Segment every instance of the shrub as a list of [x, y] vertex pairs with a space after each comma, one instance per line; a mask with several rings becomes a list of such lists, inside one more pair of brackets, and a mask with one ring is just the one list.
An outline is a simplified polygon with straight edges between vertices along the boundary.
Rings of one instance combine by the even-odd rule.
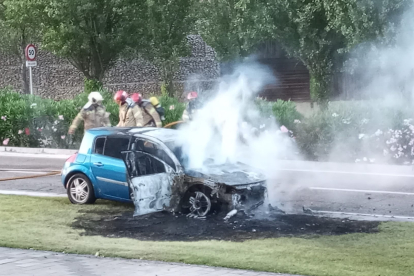
[[[292, 131], [297, 145], [303, 155], [309, 160], [359, 162], [390, 162], [400, 164], [414, 163], [414, 126], [411, 119], [413, 114], [408, 105], [403, 102], [387, 101], [353, 102], [331, 102], [324, 108], [306, 119], [297, 111], [294, 102], [284, 101], [269, 102], [262, 99], [256, 99], [256, 105], [264, 119], [272, 121], [276, 120], [279, 126], [283, 125]], [[83, 135], [83, 129], [81, 125], [72, 136], [66, 135], [69, 127], [75, 117], [87, 101], [88, 93], [83, 93], [70, 100], [55, 101], [34, 96], [18, 94], [10, 88], [0, 90], [0, 142], [12, 146], [35, 147], [78, 148]], [[164, 93], [159, 97], [160, 104], [164, 107], [166, 120], [163, 125], [180, 120], [185, 107], [184, 103]], [[111, 124], [116, 125], [119, 121], [117, 104], [113, 101], [111, 92], [103, 89], [104, 104], [110, 115]]]
[[88, 94], [91, 92], [96, 91], [102, 91], [103, 89], [103, 85], [100, 81], [91, 79], [89, 79], [85, 77], [84, 80], [84, 92]]
[[386, 142], [390, 137], [391, 133], [407, 131], [404, 128], [404, 119], [410, 118], [410, 110], [401, 102], [378, 101], [362, 102], [349, 102], [336, 103], [334, 102], [328, 104], [327, 108], [317, 112], [309, 118], [303, 119], [302, 123], [297, 129], [295, 134], [297, 143], [303, 155], [307, 158], [313, 160], [328, 161], [346, 161], [350, 162], [359, 161], [374, 162], [374, 160], [390, 161], [394, 162], [396, 158], [391, 158], [383, 154], [384, 150], [388, 148]]
[[[73, 99], [69, 100], [54, 101], [49, 99], [44, 99], [38, 96], [24, 95], [17, 93], [9, 88], [0, 90], [0, 141], [10, 146], [33, 147], [72, 148], [78, 148], [83, 136], [83, 126], [81, 125], [73, 135], [67, 135], [67, 132], [73, 120], [81, 109], [88, 101], [88, 92], [81, 93]], [[164, 94], [159, 98], [160, 102], [166, 111], [164, 124], [180, 120], [186, 105], [176, 99]], [[112, 93], [104, 89], [101, 93], [104, 99], [104, 104], [107, 110], [110, 114], [110, 121], [113, 126], [117, 125], [119, 120], [119, 110], [118, 105], [114, 102]]]
[[303, 117], [304, 116], [297, 111], [295, 103], [290, 101], [277, 100], [277, 101], [273, 103], [272, 110], [273, 114], [280, 125], [284, 125], [285, 126], [289, 129], [293, 131], [296, 129], [297, 122], [299, 122]]
[[288, 101], [278, 100], [275, 102], [270, 102], [261, 98], [257, 98], [255, 103], [259, 111], [264, 118], [274, 117], [276, 121], [280, 126], [284, 125], [286, 127], [290, 130], [294, 130], [296, 128], [296, 124], [304, 117], [296, 110], [296, 106], [294, 102]]
[[186, 107], [184, 103], [180, 102], [177, 98], [174, 98], [169, 96], [165, 93], [163, 93], [159, 99], [161, 105], [165, 110], [165, 120], [162, 124], [166, 125], [173, 122], [180, 121], [183, 113]]

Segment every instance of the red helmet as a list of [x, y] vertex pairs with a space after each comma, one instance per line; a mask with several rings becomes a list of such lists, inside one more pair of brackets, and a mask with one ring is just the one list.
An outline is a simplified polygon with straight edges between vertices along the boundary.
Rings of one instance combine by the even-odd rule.
[[190, 92], [189, 94], [188, 92], [187, 99], [189, 100], [197, 98], [198, 96], [197, 92]]
[[139, 93], [135, 93], [131, 95], [131, 99], [136, 103], [140, 103], [142, 100], [142, 95]]
[[125, 102], [125, 101], [128, 97], [128, 93], [126, 91], [120, 90], [115, 93], [114, 100], [117, 101]]

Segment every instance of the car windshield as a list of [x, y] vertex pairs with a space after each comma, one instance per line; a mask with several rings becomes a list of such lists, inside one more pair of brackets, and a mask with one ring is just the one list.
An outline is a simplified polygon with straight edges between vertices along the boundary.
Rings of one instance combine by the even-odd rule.
[[182, 147], [177, 145], [175, 142], [171, 141], [167, 142], [165, 142], [165, 145], [173, 152], [175, 156], [183, 167], [185, 168], [187, 166], [188, 162], [188, 158], [183, 152], [183, 151]]
[[[182, 147], [178, 145], [173, 141], [168, 141], [170, 142], [165, 142], [165, 144], [174, 154], [182, 166], [186, 169], [188, 168], [188, 161], [189, 163], [188, 157], [183, 151]], [[204, 166], [214, 165], [218, 165], [218, 164], [215, 160], [211, 158], [207, 158], [204, 162]], [[223, 165], [227, 163], [222, 163]]]

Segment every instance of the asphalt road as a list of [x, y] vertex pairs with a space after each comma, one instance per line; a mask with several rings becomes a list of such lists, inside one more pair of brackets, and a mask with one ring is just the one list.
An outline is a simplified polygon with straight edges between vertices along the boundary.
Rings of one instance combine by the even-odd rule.
[[[40, 157], [41, 155], [28, 155], [27, 157], [23, 154], [10, 154], [4, 155], [4, 152], [0, 156], [0, 170], [32, 170], [46, 171], [55, 170], [61, 170], [65, 162], [66, 158], [55, 158], [52, 155], [51, 158], [45, 158]], [[35, 156], [40, 156], [36, 158]], [[0, 171], [0, 175], [2, 172]]]
[[60, 181], [60, 175], [23, 179], [8, 181], [1, 181], [1, 179], [6, 179], [19, 177], [39, 176], [52, 171], [60, 171], [62, 168], [66, 158], [50, 156], [53, 158], [48, 158], [34, 157], [31, 155], [26, 156], [22, 154], [14, 154], [14, 156], [9, 154], [7, 155], [0, 155], [0, 191], [16, 191], [20, 190], [34, 192], [42, 192], [58, 194], [65, 194], [65, 190]]
[[[275, 165], [275, 180], [270, 180], [269, 187], [269, 198], [273, 204], [288, 212], [302, 212], [303, 206], [327, 215], [340, 215], [360, 217], [364, 218], [368, 215], [380, 215], [382, 219], [396, 219], [414, 220], [414, 172], [411, 167], [323, 163], [305, 162], [285, 162]], [[39, 155], [35, 157], [22, 154], [17, 155], [0, 156], [0, 192], [1, 191], [14, 191], [23, 190], [27, 191], [51, 193], [64, 195], [65, 191], [60, 182], [60, 176], [52, 176], [10, 181], [1, 181], [1, 179], [33, 175], [61, 169], [66, 159], [59, 156], [44, 158]]]

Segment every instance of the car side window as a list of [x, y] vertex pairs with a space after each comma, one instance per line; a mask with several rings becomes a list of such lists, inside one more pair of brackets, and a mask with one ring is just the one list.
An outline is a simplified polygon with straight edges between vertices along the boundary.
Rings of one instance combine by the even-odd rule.
[[118, 159], [122, 159], [122, 151], [126, 151], [128, 150], [129, 142], [129, 138], [125, 137], [107, 137], [106, 140], [104, 150], [104, 155]]
[[98, 154], [102, 154], [104, 153], [104, 149], [106, 138], [107, 137], [100, 137], [95, 140], [94, 153]]
[[163, 150], [161, 149], [155, 144], [150, 141], [146, 141], [141, 139], [135, 139], [135, 143], [132, 145], [132, 149], [145, 152], [146, 153], [150, 154], [160, 159], [170, 166], [174, 171], [176, 169], [175, 164], [168, 154]]
[[132, 177], [136, 177], [150, 175], [154, 174], [165, 173], [166, 171], [164, 164], [155, 158], [147, 154], [136, 152], [130, 152], [128, 155], [128, 168], [130, 172]]

